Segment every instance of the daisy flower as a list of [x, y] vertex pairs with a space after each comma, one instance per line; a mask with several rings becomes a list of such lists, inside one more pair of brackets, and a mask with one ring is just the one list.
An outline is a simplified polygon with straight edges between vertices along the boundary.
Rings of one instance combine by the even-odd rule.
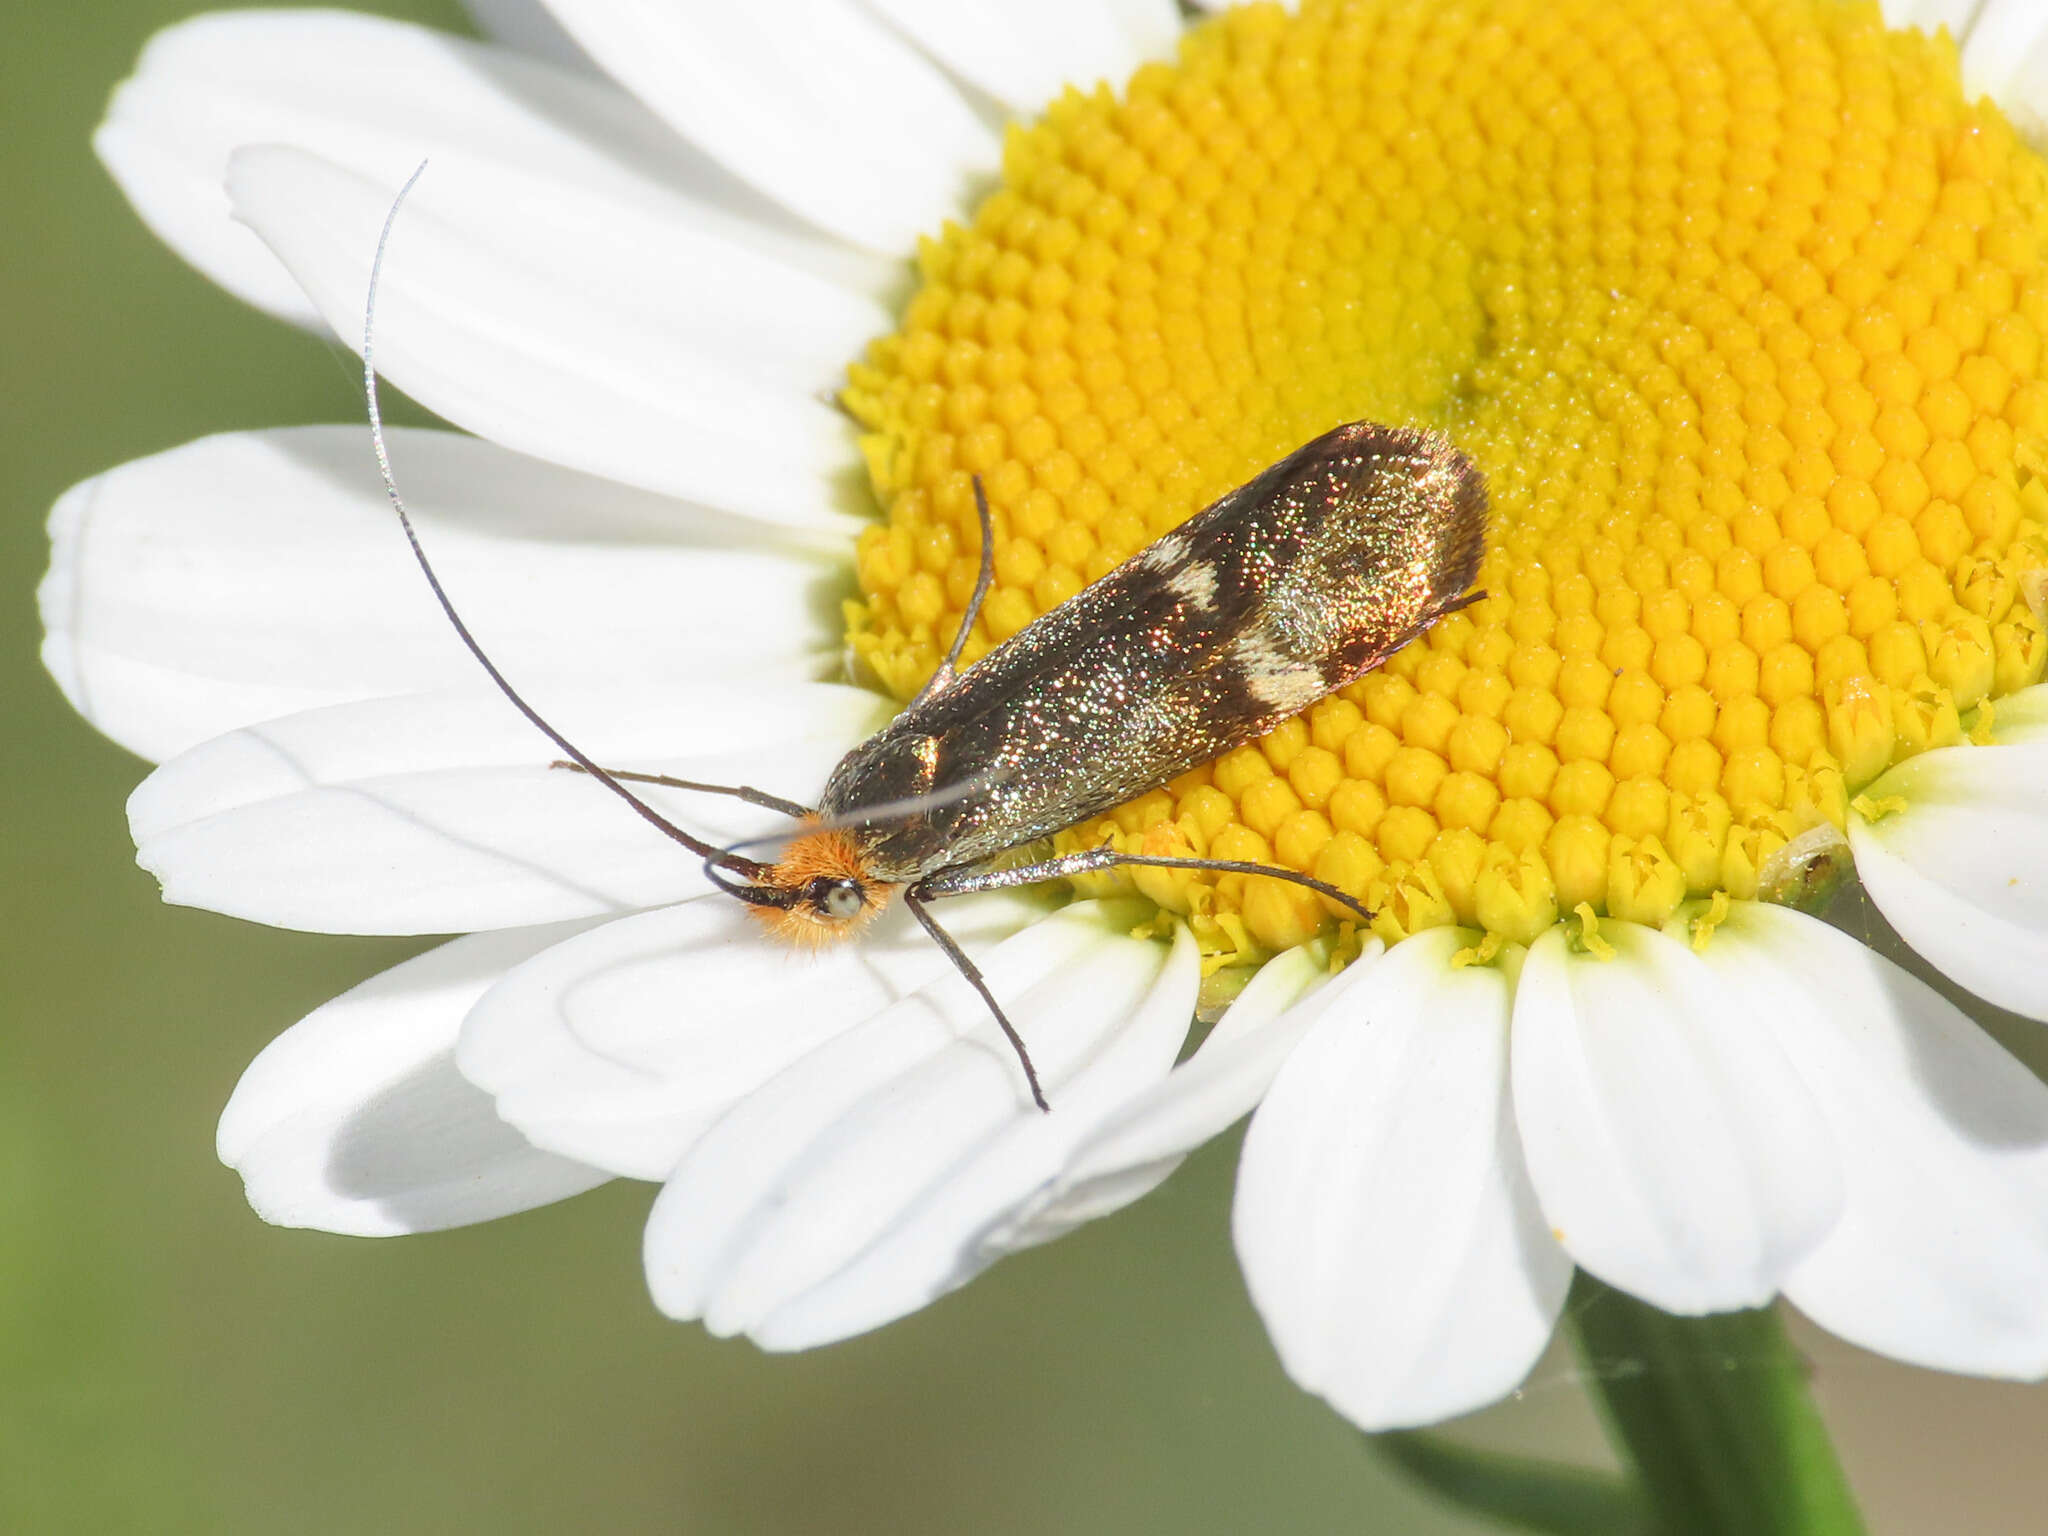
[[[392, 433], [395, 467], [453, 595], [506, 674], [601, 762], [802, 797], [935, 666], [974, 586], [976, 474], [996, 509], [995, 579], [969, 662], [1300, 442], [1360, 416], [1446, 430], [1491, 480], [1487, 598], [1272, 734], [1061, 839], [1290, 866], [1362, 898], [1379, 916], [1359, 934], [1298, 885], [1155, 869], [1069, 893], [974, 898], [946, 911], [1030, 1045], [1054, 1108], [1042, 1116], [979, 1000], [899, 912], [860, 944], [804, 958], [771, 947], [695, 866], [575, 774], [480, 680], [407, 564], [358, 424], [216, 437], [103, 474], [60, 501], [44, 601], [47, 665], [88, 721], [160, 764], [129, 805], [140, 858], [172, 901], [319, 932], [464, 935], [316, 1009], [256, 1059], [223, 1114], [219, 1149], [268, 1220], [362, 1234], [485, 1221], [620, 1177], [659, 1181], [644, 1256], [659, 1307], [781, 1350], [841, 1339], [922, 1306], [1005, 1254], [1131, 1202], [1248, 1111], [1234, 1233], [1251, 1292], [1290, 1375], [1368, 1429], [1433, 1421], [1509, 1392], [1551, 1335], [1574, 1267], [1677, 1315], [1792, 1302], [1834, 1333], [1904, 1361], [2004, 1377], [2048, 1374], [2048, 1092], [1940, 993], [1809, 913], [1849, 867], [1905, 941], [1962, 989], [2047, 1019], [2048, 165], [2036, 151], [2048, 27], [2031, 1], [1305, 0], [1187, 21], [1168, 0], [820, 0], [803, 8], [553, 0], [482, 44], [341, 12], [229, 13], [162, 33], [112, 102], [97, 148], [145, 220], [210, 278], [286, 320], [356, 336], [379, 225], [411, 168], [432, 161], [394, 233], [380, 295], [380, 358], [391, 381], [461, 430]], [[650, 790], [668, 816], [722, 839], [773, 824], [721, 800]]]

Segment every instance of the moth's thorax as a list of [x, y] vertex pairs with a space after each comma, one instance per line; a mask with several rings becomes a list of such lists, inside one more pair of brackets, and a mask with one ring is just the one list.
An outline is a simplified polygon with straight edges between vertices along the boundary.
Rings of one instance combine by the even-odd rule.
[[835, 822], [858, 818], [868, 808], [883, 810], [872, 825], [855, 825], [845, 832], [869, 869], [881, 878], [905, 883], [951, 861], [944, 856], [951, 803], [934, 804], [905, 812], [904, 805], [932, 795], [940, 786], [941, 740], [925, 728], [915, 707], [848, 752], [832, 772], [819, 800], [820, 815]]
[[854, 831], [837, 828], [808, 831], [794, 838], [770, 871], [769, 884], [802, 894], [821, 881], [852, 881], [860, 887], [861, 903], [857, 910], [845, 916], [836, 915], [801, 897], [787, 907], [757, 906], [749, 908], [774, 937], [796, 946], [817, 947], [849, 938], [863, 930], [886, 908], [900, 884], [877, 877]]
[[867, 807], [915, 799], [932, 791], [939, 765], [939, 740], [919, 724], [914, 707], [850, 750], [832, 772], [819, 800], [821, 817], [841, 818]]

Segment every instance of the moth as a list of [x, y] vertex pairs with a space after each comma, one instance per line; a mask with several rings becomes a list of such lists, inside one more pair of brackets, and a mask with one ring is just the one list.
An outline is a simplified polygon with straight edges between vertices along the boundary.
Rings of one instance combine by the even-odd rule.
[[[1372, 918], [1351, 895], [1297, 870], [1240, 861], [1127, 854], [1107, 845], [1022, 864], [1001, 864], [1001, 855], [1084, 821], [1244, 744], [1375, 667], [1446, 615], [1472, 602], [1488, 509], [1483, 476], [1441, 433], [1358, 421], [1339, 426], [1302, 446], [961, 670], [957, 665], [993, 581], [994, 520], [979, 479], [972, 483], [981, 534], [979, 577], [946, 657], [921, 691], [891, 722], [840, 760], [813, 807], [756, 790], [608, 769], [591, 760], [529, 706], [490, 660], [458, 614], [421, 546], [391, 472], [382, 432], [371, 343], [377, 277], [398, 203], [392, 205], [372, 268], [362, 357], [373, 444], [386, 490], [417, 560], [450, 624], [507, 699], [568, 756], [555, 766], [586, 772], [702, 861], [710, 881], [757, 912], [771, 936], [800, 945], [850, 938], [898, 898], [978, 992], [1015, 1051], [1035, 1104], [1049, 1108], [1027, 1049], [976, 966], [929, 911], [938, 899], [1136, 865], [1257, 875], [1290, 881]], [[793, 818], [778, 857], [761, 861], [687, 833], [626, 786], [630, 780], [735, 797]]]

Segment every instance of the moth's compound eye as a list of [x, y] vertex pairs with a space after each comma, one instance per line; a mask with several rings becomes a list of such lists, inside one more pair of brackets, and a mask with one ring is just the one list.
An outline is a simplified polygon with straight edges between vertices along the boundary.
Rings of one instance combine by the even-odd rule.
[[850, 919], [860, 914], [865, 904], [865, 896], [860, 883], [854, 880], [842, 878], [818, 881], [812, 893], [813, 904], [824, 913], [837, 919]]

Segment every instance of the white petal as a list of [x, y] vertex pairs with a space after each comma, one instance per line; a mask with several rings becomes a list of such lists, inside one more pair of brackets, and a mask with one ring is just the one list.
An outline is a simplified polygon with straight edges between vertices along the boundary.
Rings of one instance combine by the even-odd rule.
[[379, 18], [329, 10], [222, 13], [194, 18], [157, 34], [110, 105], [94, 147], [148, 225], [178, 253], [228, 290], [276, 314], [310, 325], [317, 313], [261, 241], [231, 219], [223, 181], [231, 151], [250, 143], [294, 145], [376, 179], [402, 178], [426, 156], [450, 179], [507, 170], [568, 193], [723, 232], [864, 287], [882, 280], [876, 264], [787, 227], [787, 219], [693, 151], [624, 93], [587, 73], [561, 70], [518, 53]]
[[572, 925], [458, 939], [372, 978], [311, 1013], [267, 1046], [244, 1073], [222, 1115], [216, 1144], [221, 1161], [242, 1174], [251, 1206], [270, 1223], [370, 1236], [426, 1231], [479, 1222], [553, 1202], [603, 1183], [609, 1174], [536, 1149], [496, 1116], [489, 1099], [457, 1073], [452, 1059], [457, 1030], [470, 1005], [505, 971], [578, 930]]
[[1887, 771], [1865, 791], [1875, 800], [1903, 798], [1906, 808], [1872, 822], [1852, 815], [1848, 830], [1859, 876], [1871, 898], [1906, 942], [1956, 982], [2001, 1007], [2048, 1022], [2048, 741], [2004, 747], [1955, 747], [1921, 754]]
[[[408, 285], [422, 290], [424, 303], [455, 306], [472, 312], [469, 324], [523, 327], [522, 348], [594, 376], [657, 367], [642, 356], [671, 354], [731, 388], [792, 390], [807, 397], [828, 395], [843, 383], [848, 361], [857, 358], [871, 339], [896, 328], [893, 307], [764, 249], [754, 230], [709, 223], [694, 209], [625, 202], [499, 164], [446, 164], [434, 159], [409, 196], [395, 224], [385, 270], [394, 292]], [[373, 186], [378, 229], [402, 181], [365, 176], [334, 160], [284, 151], [270, 172], [239, 169], [242, 155], [230, 158], [228, 185], [239, 215], [289, 221], [281, 242], [304, 241], [307, 227], [346, 228], [331, 210], [319, 209], [324, 187]], [[338, 335], [359, 336], [373, 240], [368, 252], [353, 243], [338, 264], [331, 252], [309, 258], [314, 272], [355, 268], [359, 277], [326, 313]], [[378, 315], [381, 341], [387, 330], [402, 335], [400, 315], [380, 291]], [[520, 314], [515, 305], [524, 298], [540, 300], [548, 313]], [[296, 188], [288, 183], [299, 173], [315, 179], [315, 186]], [[395, 281], [402, 260], [409, 272], [406, 285]]]
[[1962, 1013], [1922, 983], [1829, 925], [1782, 908], [1744, 902], [1733, 910], [1704, 953], [1705, 963], [1763, 1014], [1820, 1107], [1840, 1148], [1848, 1195], [1839, 1223], [1784, 1283], [1787, 1296], [1824, 1327], [1860, 1345], [1915, 1364], [2019, 1379], [2048, 1375], [2048, 1089]]
[[1090, 903], [1069, 908], [1012, 938], [979, 963], [1029, 1049], [1052, 1110], [1043, 1114], [1030, 1104], [1016, 1060], [979, 998], [960, 976], [944, 976], [913, 997], [821, 1043], [742, 1101], [690, 1151], [656, 1203], [645, 1240], [648, 1277], [657, 1305], [675, 1317], [702, 1316], [715, 1334], [747, 1333], [769, 1348], [801, 1348], [866, 1331], [956, 1288], [1002, 1254], [979, 1237], [1055, 1169], [1074, 1138], [1107, 1106], [1168, 1072], [1191, 1019], [1200, 972], [1197, 950], [1184, 930], [1171, 949], [1127, 936], [1128, 918]]
[[[476, 1006], [465, 1026], [458, 1059], [465, 1076], [495, 1096], [500, 1114], [540, 1146], [634, 1177], [664, 1178], [698, 1136], [734, 1103], [798, 1057], [951, 969], [946, 957], [902, 910], [887, 913], [856, 940], [807, 955], [770, 940], [742, 904], [721, 895], [611, 923], [514, 971]], [[941, 920], [972, 956], [1043, 914], [1042, 903], [1007, 893], [944, 904]]]
[[1106, 0], [1106, 7], [1116, 18], [1143, 59], [1171, 60], [1175, 56], [1184, 28], [1183, 19], [1175, 0]]
[[1508, 1090], [1509, 981], [1495, 967], [1450, 968], [1450, 958], [1470, 936], [1440, 929], [1405, 939], [1327, 1009], [1280, 1071], [1247, 1132], [1234, 1209], [1235, 1241], [1251, 1294], [1290, 1376], [1367, 1430], [1429, 1422], [1483, 1405], [1513, 1389], [1545, 1347], [1569, 1284], [1570, 1263], [1545, 1230], [1522, 1167]]
[[[833, 485], [857, 464], [852, 425], [820, 395], [838, 376], [819, 362], [825, 340], [843, 341], [842, 362], [882, 326], [879, 309], [736, 247], [714, 257], [684, 226], [626, 217], [616, 208], [580, 214], [572, 199], [537, 197], [539, 189], [429, 167], [393, 227], [377, 299], [376, 358], [390, 381], [452, 422], [520, 452], [743, 515], [792, 526], [853, 530], [851, 494]], [[297, 149], [264, 145], [235, 152], [226, 181], [236, 215], [263, 236], [340, 336], [359, 345], [372, 257], [400, 182], [367, 177]], [[759, 283], [728, 281], [738, 268], [752, 268]]]
[[1880, 10], [1887, 25], [1898, 29], [1917, 28], [1931, 35], [1944, 25], [1959, 44], [1966, 40], [1979, 15], [1986, 7], [1986, 0], [1880, 0]]
[[1996, 700], [1993, 705], [1993, 735], [1997, 744], [2006, 745], [2034, 743], [2048, 738], [2048, 684], [2037, 684]]
[[1159, 12], [1171, 13], [1171, 5], [1152, 5], [1128, 20], [1098, 0], [1035, 0], [1028, 5], [1009, 0], [871, 0], [873, 7], [954, 72], [984, 90], [1017, 115], [1035, 115], [1070, 84], [1085, 92], [1104, 81], [1118, 92], [1147, 55], [1140, 38], [1159, 34]]
[[2048, 100], [2048, 16], [2037, 0], [1984, 0], [1971, 27], [1961, 55], [1962, 85], [1967, 96], [1988, 95], [2038, 147], [2048, 126], [2043, 109]]
[[1546, 1217], [1573, 1258], [1591, 1273], [1670, 1312], [1685, 1315], [1762, 1305], [1777, 1293], [1787, 1272], [1823, 1238], [1843, 1208], [1843, 1182], [1834, 1145], [1819, 1111], [1771, 1035], [1771, 1018], [1757, 1015], [1683, 943], [1635, 924], [1609, 922], [1599, 931], [1616, 952], [1608, 961], [1572, 951], [1559, 927], [1533, 945], [1517, 986], [1513, 1024], [1513, 1089], [1528, 1165]]
[[998, 142], [937, 69], [853, 0], [811, 0], [803, 6], [677, 5], [657, 0], [549, 0], [557, 19], [593, 59], [686, 137], [754, 187], [821, 227], [882, 253], [908, 256], [918, 239], [962, 212], [977, 182], [997, 169]]
[[[363, 427], [310, 427], [212, 437], [111, 470], [68, 491], [51, 514], [52, 565], [41, 587], [45, 664], [76, 708], [118, 743], [160, 760], [241, 725], [327, 704], [469, 684], [482, 676], [435, 603], [390, 512]], [[747, 525], [686, 504], [550, 466], [454, 433], [398, 430], [388, 435], [394, 464], [425, 545], [464, 617], [507, 676], [633, 673], [684, 678], [743, 661], [812, 676], [839, 641], [835, 605], [846, 577], [843, 553], [760, 540]]]
[[[670, 841], [588, 776], [550, 768], [560, 751], [495, 692], [474, 684], [466, 689], [338, 706], [255, 725], [208, 742], [160, 767], [133, 794], [128, 811], [140, 863], [160, 880], [166, 900], [279, 926], [324, 932], [427, 933], [478, 930], [625, 912], [701, 894], [709, 888], [698, 856]], [[747, 784], [808, 803], [837, 760], [877, 725], [887, 708], [864, 690], [819, 684], [749, 685], [743, 678], [688, 686], [541, 678], [527, 690], [530, 701], [601, 765], [713, 783]], [[639, 785], [647, 802], [704, 838], [724, 842], [785, 826], [785, 819], [721, 796]]]
[[520, 53], [583, 72], [596, 73], [594, 66], [557, 23], [540, 0], [463, 0], [463, 7], [482, 36], [506, 45]]
[[1264, 964], [1196, 1052], [1161, 1081], [1110, 1112], [1076, 1144], [1056, 1178], [992, 1239], [1015, 1249], [1042, 1242], [1130, 1204], [1163, 1183], [1193, 1149], [1224, 1130], [1256, 1105], [1285, 1059], [1321, 1012], [1369, 971], [1383, 947], [1375, 938], [1366, 952], [1333, 982], [1325, 965], [1306, 948], [1292, 950]]

